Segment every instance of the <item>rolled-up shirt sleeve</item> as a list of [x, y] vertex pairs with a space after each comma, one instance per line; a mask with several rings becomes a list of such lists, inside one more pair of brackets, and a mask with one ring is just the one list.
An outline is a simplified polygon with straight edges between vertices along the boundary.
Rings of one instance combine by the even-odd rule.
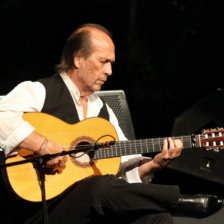
[[4, 150], [5, 154], [8, 154], [22, 142], [25, 138], [31, 134], [34, 129], [28, 122], [24, 121], [22, 117], [24, 112], [40, 112], [43, 106], [44, 101], [46, 93], [44, 86], [39, 82], [35, 82], [27, 81], [22, 83], [17, 86], [7, 95], [0, 101], [0, 147]]

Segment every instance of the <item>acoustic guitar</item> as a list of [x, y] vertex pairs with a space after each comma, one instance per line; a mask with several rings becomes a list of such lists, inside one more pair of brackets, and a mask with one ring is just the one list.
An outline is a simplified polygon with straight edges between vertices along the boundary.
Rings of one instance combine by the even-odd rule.
[[[74, 152], [68, 155], [68, 161], [65, 168], [61, 174], [45, 174], [45, 183], [46, 199], [49, 200], [59, 195], [74, 183], [87, 177], [94, 175], [117, 174], [120, 166], [120, 157], [126, 155], [150, 153], [159, 153], [162, 149], [164, 138], [156, 138], [125, 141], [118, 141], [118, 137], [115, 129], [111, 123], [102, 118], [89, 118], [73, 125], [67, 123], [51, 115], [43, 113], [24, 113], [23, 118], [35, 127], [35, 130], [49, 139], [57, 142], [65, 147], [65, 151], [71, 150]], [[6, 171], [9, 182], [14, 192], [20, 197], [26, 200], [34, 202], [38, 202], [42, 201], [40, 183], [36, 170], [31, 162], [19, 165], [6, 167]], [[217, 128], [218, 129], [205, 130], [200, 134], [174, 137], [182, 140], [184, 149], [193, 148], [203, 148], [217, 150], [223, 147], [223, 129]], [[31, 151], [21, 148], [16, 156], [8, 157], [5, 162], [8, 164], [10, 163], [22, 161], [35, 156]], [[107, 147], [98, 148], [91, 147], [99, 145], [106, 142], [114, 143]], [[91, 149], [83, 152], [82, 152], [81, 147]]]

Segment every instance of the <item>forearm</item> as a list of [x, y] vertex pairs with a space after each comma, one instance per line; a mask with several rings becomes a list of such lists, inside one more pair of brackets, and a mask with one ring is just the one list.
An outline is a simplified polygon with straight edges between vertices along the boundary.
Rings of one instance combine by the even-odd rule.
[[[46, 137], [41, 135], [34, 131], [31, 134], [21, 142], [17, 148], [18, 150], [22, 148], [33, 151], [35, 153], [41, 155], [50, 154], [54, 154], [59, 153], [64, 150], [63, 146], [51, 140], [46, 138]], [[52, 169], [55, 170], [60, 173], [65, 167], [65, 163], [67, 162], [67, 157], [65, 156], [59, 156], [47, 162], [47, 167]]]
[[174, 140], [170, 138], [167, 139], [169, 140], [164, 140], [164, 142], [162, 152], [157, 154], [151, 161], [147, 162], [146, 163], [143, 159], [140, 163], [139, 166], [139, 174], [140, 178], [142, 178], [146, 175], [154, 170], [165, 167], [166, 166], [174, 159], [180, 156], [183, 146], [182, 142], [179, 140]]
[[138, 169], [139, 175], [142, 180], [145, 176], [146, 176], [158, 169], [162, 167], [152, 159], [151, 161], [145, 160], [144, 159], [140, 161]]
[[41, 145], [45, 139], [45, 137], [39, 134], [35, 131], [33, 131], [30, 135], [25, 138], [18, 146], [18, 149], [22, 148], [30, 150], [34, 152], [39, 152]]

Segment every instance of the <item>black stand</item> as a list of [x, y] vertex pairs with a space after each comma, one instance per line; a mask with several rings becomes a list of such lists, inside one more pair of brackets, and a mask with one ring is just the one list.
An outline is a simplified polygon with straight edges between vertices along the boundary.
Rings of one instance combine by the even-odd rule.
[[36, 159], [33, 164], [37, 171], [39, 182], [40, 180], [41, 194], [42, 198], [43, 212], [44, 220], [44, 224], [48, 224], [48, 213], [46, 200], [45, 183], [45, 173], [46, 165], [46, 161], [45, 161], [41, 158], [37, 159]]
[[40, 182], [41, 191], [42, 197], [43, 213], [44, 219], [44, 224], [48, 224], [48, 215], [46, 199], [45, 184], [45, 174], [47, 170], [46, 164], [47, 162], [48, 161], [59, 156], [61, 156], [71, 154], [75, 154], [81, 152], [88, 153], [93, 152], [103, 146], [101, 146], [93, 144], [94, 145], [89, 144], [81, 147], [78, 148], [80, 149], [76, 149], [68, 151], [63, 151], [60, 153], [52, 154], [48, 154], [41, 156], [35, 156], [29, 159], [26, 159], [21, 161], [4, 164], [0, 164], [0, 169], [2, 168], [6, 168], [6, 167], [18, 165], [32, 162], [34, 167], [37, 170], [38, 178]]

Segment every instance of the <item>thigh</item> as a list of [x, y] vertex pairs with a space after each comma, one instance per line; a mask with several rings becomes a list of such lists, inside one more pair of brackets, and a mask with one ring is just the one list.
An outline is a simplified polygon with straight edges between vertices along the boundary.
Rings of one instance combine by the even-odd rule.
[[[102, 220], [106, 222], [113, 220], [116, 222], [125, 217], [124, 221], [126, 220], [128, 224], [133, 220], [137, 221], [137, 217], [142, 217], [150, 214], [152, 219], [165, 218], [165, 216], [157, 215], [153, 216], [153, 214], [164, 214], [168, 211], [168, 207], [174, 203], [175, 203], [178, 192], [177, 188], [165, 187], [161, 187], [161, 190], [158, 186], [142, 184], [130, 184], [123, 180], [111, 175], [107, 175], [103, 176], [94, 176], [83, 180], [73, 185], [62, 194], [53, 200], [51, 200], [48, 204], [49, 217], [50, 223], [64, 224], [75, 223], [75, 222], [80, 224], [93, 223], [97, 220]], [[35, 217], [31, 223], [41, 223], [41, 220], [37, 221], [43, 215], [41, 214]]]

